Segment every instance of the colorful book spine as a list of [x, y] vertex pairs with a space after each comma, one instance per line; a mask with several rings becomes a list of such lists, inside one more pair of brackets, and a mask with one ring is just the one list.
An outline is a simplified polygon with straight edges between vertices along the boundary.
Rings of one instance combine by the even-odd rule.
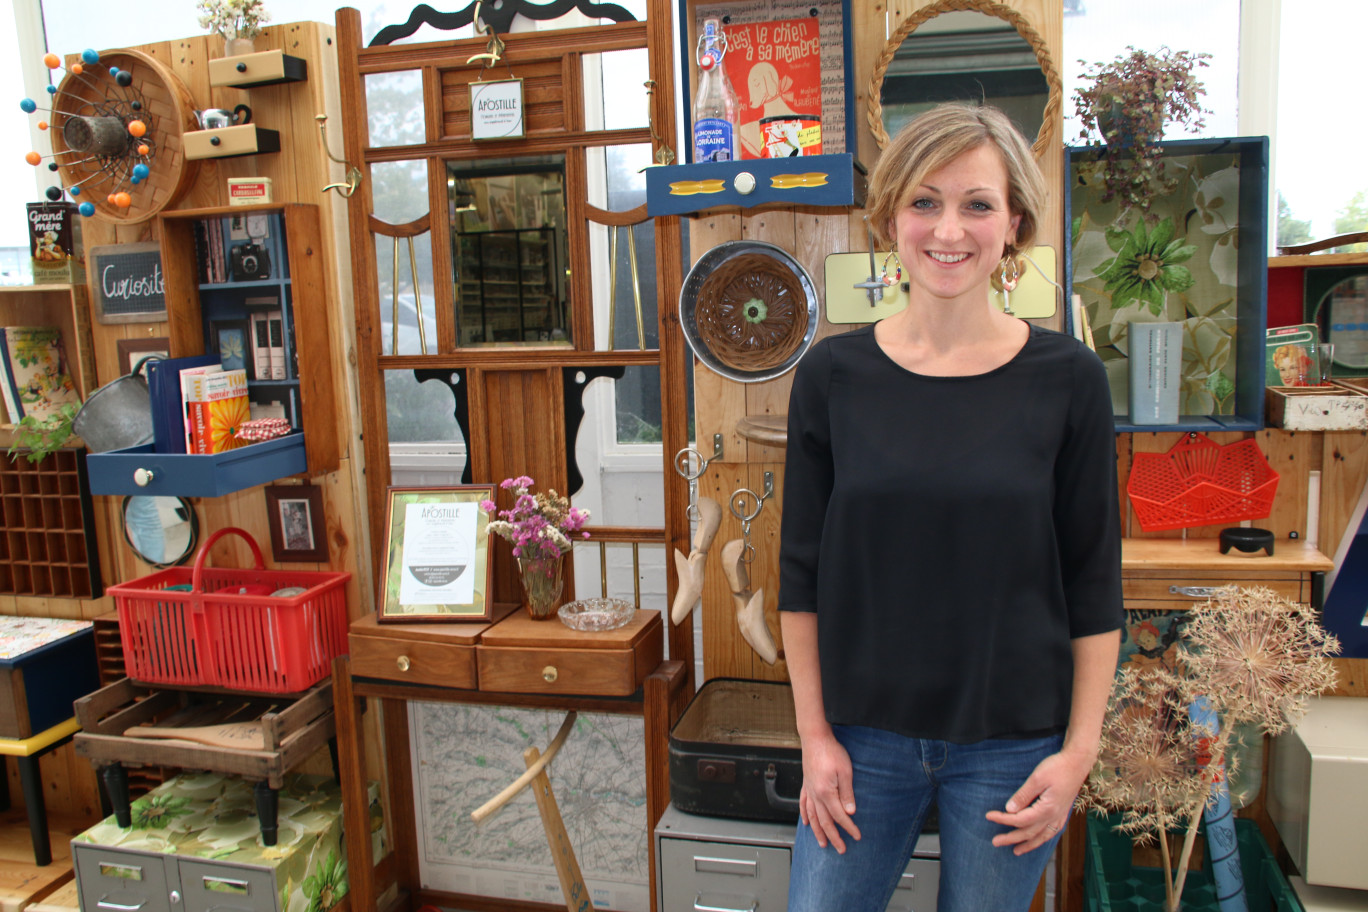
[[198, 382], [198, 397], [188, 405], [192, 429], [192, 448], [189, 452], [204, 454], [220, 453], [244, 445], [245, 441], [236, 436], [238, 428], [250, 418], [246, 371], [242, 369], [203, 375]]
[[60, 330], [56, 327], [6, 327], [2, 330], [6, 352], [5, 365], [19, 417], [33, 416], [41, 420], [55, 413], [65, 403], [80, 404], [81, 400], [66, 364], [61, 343]]
[[182, 370], [180, 375], [183, 433], [186, 453], [194, 453], [191, 410], [192, 403], [199, 401], [202, 395], [202, 382], [205, 375], [222, 371], [221, 364], [211, 364], [200, 367], [193, 367]]

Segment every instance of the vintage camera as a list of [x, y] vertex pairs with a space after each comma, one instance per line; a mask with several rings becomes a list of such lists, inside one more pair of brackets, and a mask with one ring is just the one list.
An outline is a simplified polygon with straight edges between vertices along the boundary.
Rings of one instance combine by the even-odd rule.
[[249, 281], [267, 279], [271, 276], [269, 255], [264, 247], [255, 243], [248, 243], [231, 248], [231, 273], [234, 281]]

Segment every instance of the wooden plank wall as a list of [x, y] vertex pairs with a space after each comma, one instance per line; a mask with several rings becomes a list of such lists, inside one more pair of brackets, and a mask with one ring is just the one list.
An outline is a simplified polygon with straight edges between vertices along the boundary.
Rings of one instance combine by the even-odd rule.
[[[208, 60], [222, 56], [222, 41], [204, 36], [137, 47], [171, 69], [187, 86], [198, 108], [250, 105], [255, 123], [281, 132], [281, 153], [202, 162], [194, 185], [172, 209], [227, 206], [227, 178], [260, 176], [272, 179], [274, 202], [309, 202], [320, 206], [329, 326], [331, 330], [336, 407], [311, 426], [310, 433], [336, 434], [342, 456], [339, 470], [310, 481], [322, 488], [330, 558], [326, 564], [282, 564], [282, 569], [351, 571], [353, 575], [346, 594], [352, 619], [374, 610], [363, 497], [358, 494], [361, 466], [354, 371], [354, 335], [350, 313], [350, 271], [344, 201], [332, 193], [319, 193], [324, 184], [341, 179], [342, 169], [324, 157], [315, 115], [326, 112], [336, 128], [332, 149], [341, 153], [340, 114], [333, 26], [316, 23], [272, 25], [256, 41], [257, 50], [281, 49], [308, 62], [306, 82], [241, 90], [209, 87]], [[49, 809], [55, 813], [98, 814], [99, 800], [91, 765], [66, 746], [42, 761]], [[239, 526], [255, 538], [272, 568], [265, 499], [261, 489], [256, 488], [223, 497], [194, 499], [203, 541], [211, 531], [226, 526]], [[126, 546], [119, 517], [120, 497], [98, 496], [94, 498], [101, 565], [106, 584], [132, 580], [155, 572]], [[122, 339], [168, 336], [167, 323], [102, 324], [91, 318], [97, 381], [102, 385], [120, 376], [117, 343]], [[114, 610], [112, 597], [91, 600], [39, 599], [0, 596], [0, 613], [89, 619]], [[135, 225], [115, 225], [93, 217], [83, 223], [85, 246], [157, 240], [154, 219]], [[231, 535], [212, 550], [209, 565], [250, 566], [250, 551]], [[330, 765], [325, 751], [307, 765], [311, 772], [328, 772]], [[193, 262], [172, 265], [175, 269], [194, 269]], [[379, 736], [369, 738], [373, 752]], [[20, 795], [15, 778], [11, 794]]]
[[[735, 624], [733, 603], [720, 563], [721, 544], [741, 536], [741, 523], [727, 507], [733, 493], [744, 487], [760, 494], [766, 470], [774, 474], [775, 494], [752, 524], [751, 539], [757, 553], [750, 567], [751, 587], [765, 591], [766, 621], [777, 643], [780, 639], [776, 602], [778, 579], [777, 552], [782, 495], [784, 449], [750, 443], [736, 432], [741, 417], [786, 414], [792, 373], [765, 382], [744, 383], [728, 380], [697, 363], [694, 367], [696, 439], [704, 456], [711, 456], [714, 433], [722, 435], [724, 451], [700, 481], [700, 495], [714, 497], [723, 507], [723, 520], [709, 558], [702, 604], [704, 678], [723, 676], [785, 681], [788, 675], [782, 659], [767, 667], [741, 638]], [[690, 263], [718, 244], [738, 240], [758, 240], [778, 245], [796, 258], [814, 279], [820, 303], [817, 339], [852, 327], [830, 325], [825, 319], [824, 261], [828, 254], [868, 249], [863, 210], [776, 207], [759, 210], [718, 210], [690, 219]], [[932, 4], [932, 0], [903, 0], [890, 4], [877, 0], [853, 0], [852, 19], [857, 122], [847, 125], [848, 149], [852, 132], [858, 160], [871, 169], [879, 153], [865, 119], [871, 70], [890, 33], [904, 18]], [[1044, 219], [1040, 242], [1058, 246], [1062, 231], [1062, 141], [1054, 144], [1042, 167], [1049, 181], [1051, 206]], [[1062, 8], [1045, 0], [1013, 0], [1009, 5], [1023, 15], [1051, 49], [1061, 47]], [[667, 483], [685, 484], [672, 476]], [[1059, 326], [1057, 319], [1044, 323]]]

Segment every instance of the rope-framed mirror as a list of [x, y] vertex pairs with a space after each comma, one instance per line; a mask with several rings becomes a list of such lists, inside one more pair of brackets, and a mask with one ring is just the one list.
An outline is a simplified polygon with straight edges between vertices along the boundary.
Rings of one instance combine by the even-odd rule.
[[[1048, 92], [1041, 116], [1040, 126], [1032, 150], [1039, 159], [1047, 148], [1062, 106], [1062, 80], [1044, 39], [1025, 17], [1012, 8], [992, 0], [936, 0], [905, 18], [890, 36], [883, 51], [876, 60], [871, 74], [868, 93], [868, 125], [879, 149], [883, 149], [891, 139], [885, 120], [885, 82], [905, 40], [924, 24], [943, 14], [960, 11], [981, 13], [1010, 25], [1034, 57]], [[951, 51], [963, 57], [963, 50]]]

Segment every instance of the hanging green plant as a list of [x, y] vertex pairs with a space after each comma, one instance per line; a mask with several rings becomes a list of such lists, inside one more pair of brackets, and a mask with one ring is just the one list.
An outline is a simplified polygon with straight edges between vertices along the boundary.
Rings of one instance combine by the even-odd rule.
[[13, 445], [8, 450], [9, 455], [15, 459], [24, 454], [31, 463], [39, 462], [52, 452], [64, 446], [72, 436], [72, 422], [80, 406], [73, 403], [64, 403], [55, 412], [42, 419], [29, 415], [21, 419], [15, 426]]

